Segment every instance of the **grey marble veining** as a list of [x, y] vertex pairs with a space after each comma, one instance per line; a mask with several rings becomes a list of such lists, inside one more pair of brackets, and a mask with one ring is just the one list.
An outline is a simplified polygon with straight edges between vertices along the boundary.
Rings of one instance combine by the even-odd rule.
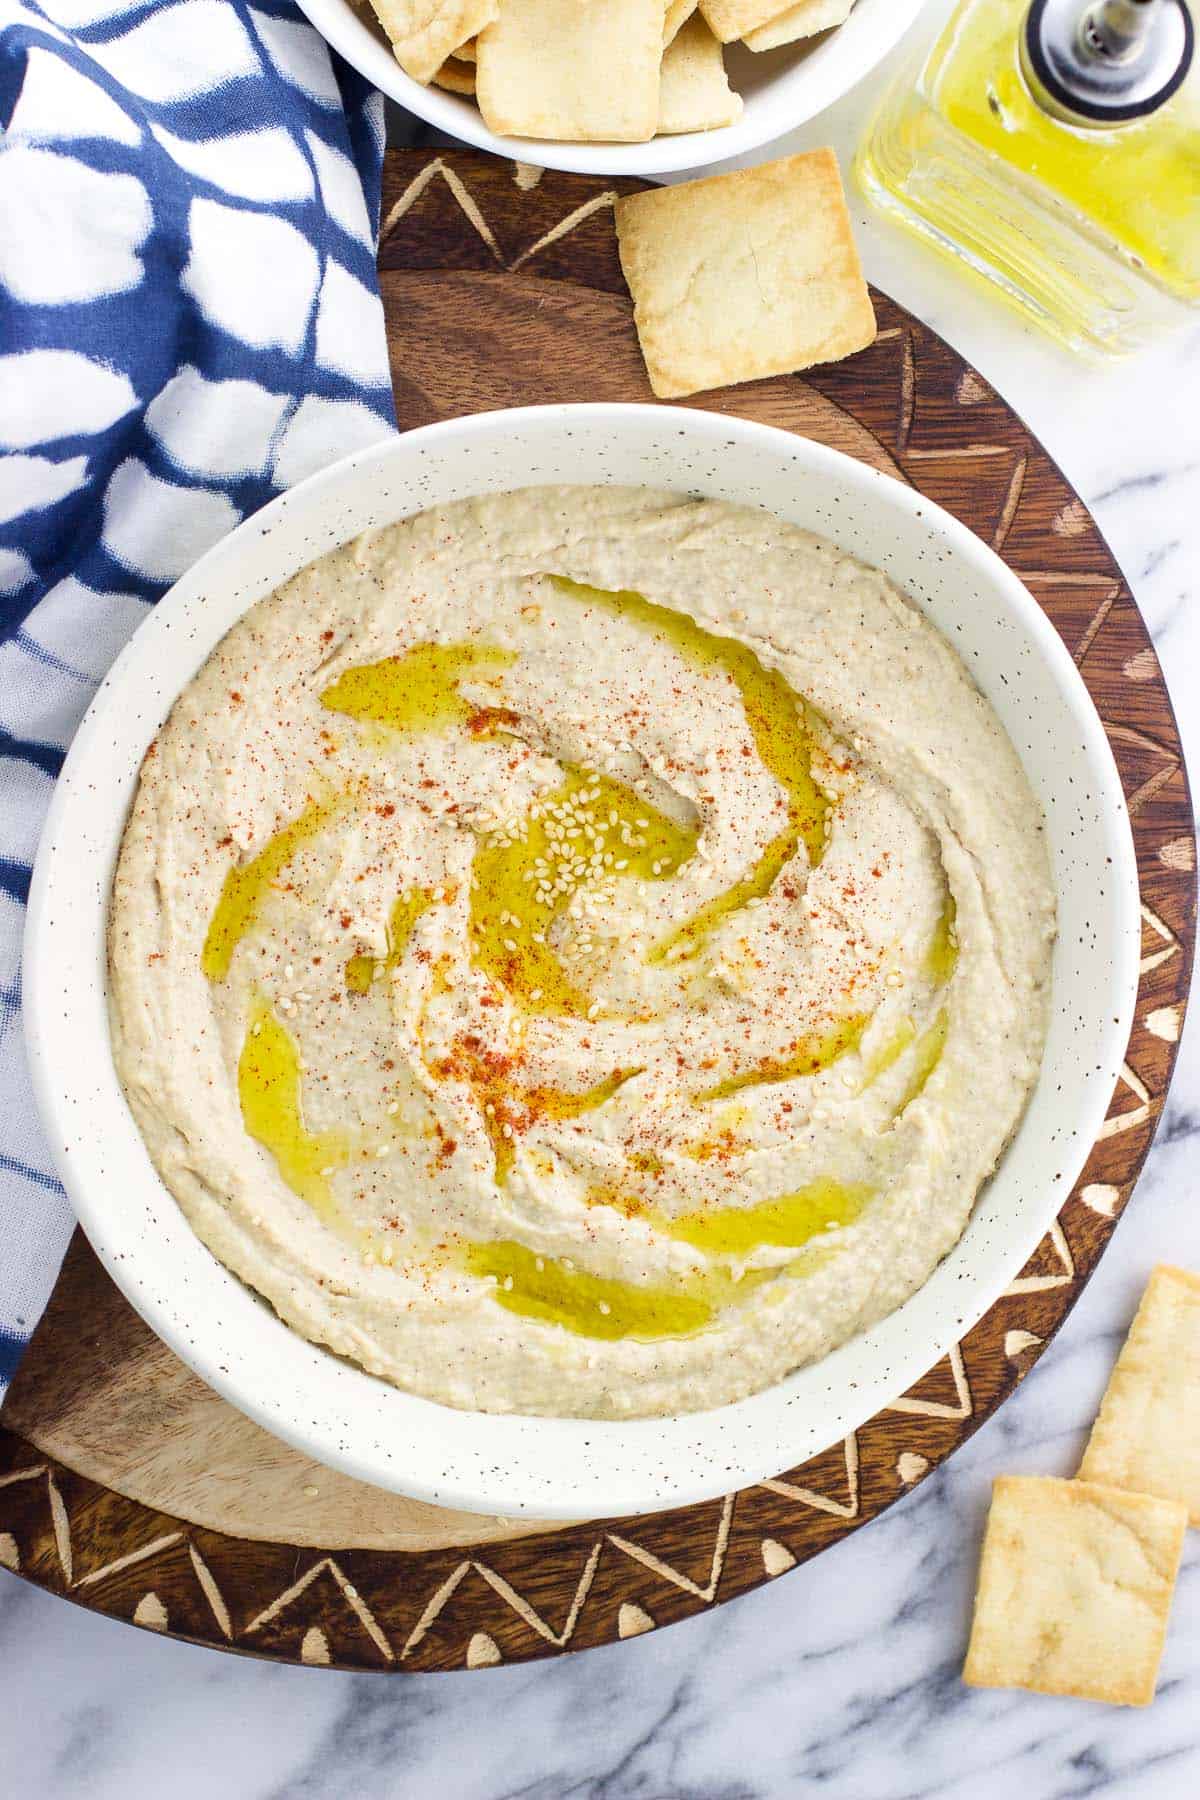
[[[1189, 1540], [1157, 1701], [1143, 1713], [1012, 1693], [969, 1692], [958, 1680], [989, 1481], [1000, 1471], [1072, 1473], [1122, 1333], [1152, 1264], [1163, 1258], [1200, 1268], [1200, 1022], [1186, 1036], [1158, 1141], [1116, 1241], [1055, 1344], [1008, 1403], [947, 1466], [874, 1524], [758, 1593], [681, 1625], [583, 1656], [480, 1673], [402, 1678], [278, 1668], [162, 1640], [86, 1613], [0, 1574], [0, 1800], [346, 1800], [763, 1800], [828, 1795], [840, 1800], [1189, 1800], [1200, 1794], [1200, 1533]], [[1133, 363], [1097, 372], [1080, 367], [959, 283], [926, 254], [869, 218], [857, 204], [867, 274], [955, 343], [1022, 413], [1091, 506], [1135, 589], [1167, 672], [1194, 769], [1200, 761], [1200, 329]], [[873, 92], [861, 92], [780, 149], [834, 142], [846, 162]]]

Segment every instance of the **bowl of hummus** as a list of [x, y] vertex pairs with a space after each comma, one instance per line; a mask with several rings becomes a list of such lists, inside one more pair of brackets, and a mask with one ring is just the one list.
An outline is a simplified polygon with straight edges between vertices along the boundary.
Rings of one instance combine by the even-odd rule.
[[777, 1473], [846, 1434], [942, 1356], [1004, 1290], [1057, 1213], [1104, 1119], [1130, 1030], [1140, 939], [1130, 828], [1105, 734], [1067, 651], [1022, 583], [964, 527], [886, 475], [785, 432], [687, 409], [581, 405], [497, 413], [426, 428], [358, 454], [284, 495], [203, 558], [139, 630], [99, 693], [63, 768], [35, 871], [25, 969], [34, 1084], [65, 1183], [91, 1240], [131, 1302], [202, 1377], [271, 1430], [355, 1476], [446, 1505], [555, 1518], [666, 1508]]

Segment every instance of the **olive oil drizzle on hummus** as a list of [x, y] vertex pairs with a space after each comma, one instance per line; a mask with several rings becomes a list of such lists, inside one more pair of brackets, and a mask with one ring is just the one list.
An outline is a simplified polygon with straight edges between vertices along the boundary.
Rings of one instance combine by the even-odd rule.
[[792, 1193], [753, 1205], [705, 1208], [671, 1219], [655, 1216], [655, 1223], [670, 1236], [712, 1254], [745, 1256], [764, 1246], [799, 1249], [816, 1237], [854, 1223], [876, 1191], [867, 1184], [848, 1184], [831, 1177], [820, 1177]]
[[958, 950], [956, 927], [957, 912], [953, 893], [947, 885], [943, 906], [924, 957], [924, 970], [929, 979], [941, 987], [948, 983], [957, 964]]
[[238, 1092], [242, 1118], [247, 1132], [272, 1155], [286, 1184], [315, 1211], [324, 1223], [337, 1229], [341, 1216], [330, 1180], [332, 1169], [348, 1162], [354, 1152], [348, 1138], [340, 1132], [312, 1133], [305, 1125], [302, 1106], [302, 1064], [295, 1041], [265, 1001], [256, 1001], [238, 1063]]
[[476, 964], [526, 1009], [549, 1014], [581, 1016], [588, 1014], [589, 998], [570, 981], [548, 936], [578, 889], [598, 881], [635, 877], [656, 881], [668, 879], [695, 852], [697, 833], [680, 826], [612, 777], [569, 767], [561, 786], [534, 805], [516, 830], [502, 832], [481, 846], [474, 857], [470, 903], [472, 947]]
[[626, 1338], [649, 1339], [689, 1335], [711, 1323], [721, 1310], [773, 1279], [797, 1279], [818, 1266], [824, 1248], [811, 1242], [856, 1221], [875, 1193], [871, 1187], [823, 1178], [792, 1194], [751, 1207], [724, 1207], [671, 1218], [655, 1214], [652, 1221], [659, 1230], [708, 1253], [742, 1259], [765, 1245], [807, 1252], [782, 1267], [750, 1269], [721, 1265], [686, 1273], [656, 1287], [612, 1280], [578, 1269], [570, 1259], [545, 1257], [512, 1240], [471, 1244], [464, 1253], [465, 1266], [474, 1274], [494, 1277], [496, 1302], [515, 1313], [552, 1323], [580, 1335], [611, 1340]]
[[514, 1240], [472, 1244], [465, 1253], [465, 1266], [472, 1274], [495, 1279], [494, 1300], [512, 1313], [554, 1324], [583, 1336], [612, 1340], [628, 1338], [650, 1339], [688, 1335], [709, 1325], [718, 1311], [717, 1292], [725, 1285], [702, 1273], [669, 1286], [645, 1286], [604, 1278], [577, 1269], [566, 1259], [543, 1258]]
[[949, 1021], [946, 1008], [942, 1007], [918, 1040], [908, 1081], [893, 1111], [893, 1117], [898, 1118], [924, 1091], [940, 1060], [948, 1037]]
[[274, 834], [251, 860], [232, 866], [226, 874], [218, 904], [210, 921], [201, 955], [202, 970], [210, 981], [222, 981], [228, 974], [234, 952], [241, 938], [254, 927], [262, 904], [304, 842], [317, 836], [338, 817], [345, 803], [340, 798], [310, 799], [301, 814]]
[[692, 1098], [699, 1103], [726, 1099], [748, 1088], [778, 1083], [819, 1073], [857, 1047], [870, 1021], [869, 1014], [856, 1014], [843, 1019], [822, 1034], [815, 1034], [798, 1040], [791, 1054], [786, 1058], [763, 1061], [751, 1070], [724, 1080], [695, 1094]]
[[401, 894], [393, 904], [387, 924], [387, 950], [383, 959], [377, 959], [368, 954], [358, 953], [348, 959], [345, 966], [346, 987], [358, 995], [368, 992], [373, 982], [379, 975], [387, 973], [398, 965], [420, 917], [433, 903], [432, 894], [421, 888], [414, 887]]
[[515, 653], [481, 642], [451, 643], [421, 642], [402, 654], [346, 669], [319, 697], [323, 708], [404, 732], [424, 732], [467, 722], [474, 710], [457, 690], [462, 678], [502, 669], [515, 661]]
[[832, 802], [812, 775], [816, 714], [778, 672], [767, 667], [748, 646], [705, 629], [684, 613], [656, 604], [635, 591], [611, 592], [552, 577], [555, 588], [587, 605], [602, 607], [642, 624], [667, 641], [693, 668], [727, 674], [737, 688], [759, 757], [787, 795], [787, 825], [769, 843], [750, 872], [724, 893], [714, 898], [652, 950], [651, 960], [695, 956], [724, 919], [767, 893], [803, 842], [812, 867], [818, 866], [824, 853]]

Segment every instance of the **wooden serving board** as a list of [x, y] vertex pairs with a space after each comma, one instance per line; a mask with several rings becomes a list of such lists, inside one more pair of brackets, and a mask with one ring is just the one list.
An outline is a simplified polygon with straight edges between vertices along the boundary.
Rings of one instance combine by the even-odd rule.
[[[1156, 655], [1126, 585], [1084, 505], [1017, 417], [952, 349], [885, 296], [875, 295], [881, 331], [874, 347], [839, 365], [702, 396], [696, 404], [777, 424], [836, 446], [921, 489], [998, 549], [1036, 594], [1076, 659], [1108, 730], [1134, 822], [1145, 924], [1140, 994], [1126, 1069], [1081, 1180], [1022, 1275], [948, 1357], [845, 1441], [774, 1480], [714, 1502], [661, 1515], [548, 1528], [444, 1512], [371, 1489], [306, 1460], [230, 1409], [169, 1353], [125, 1304], [79, 1236], [0, 1417], [0, 1561], [50, 1590], [149, 1628], [280, 1660], [403, 1671], [488, 1666], [629, 1637], [719, 1603], [777, 1576], [867, 1522], [963, 1443], [1023, 1377], [1072, 1307], [1115, 1226], [1149, 1146], [1174, 1061], [1194, 947], [1196, 885], [1193, 823], [1178, 734]], [[506, 405], [557, 400], [650, 399], [616, 255], [611, 201], [642, 184], [537, 172], [466, 153], [388, 157], [380, 267], [400, 426]]]

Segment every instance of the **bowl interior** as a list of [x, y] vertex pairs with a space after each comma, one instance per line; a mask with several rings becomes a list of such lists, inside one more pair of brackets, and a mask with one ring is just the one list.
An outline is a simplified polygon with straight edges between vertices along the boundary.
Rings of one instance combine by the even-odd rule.
[[712, 131], [657, 138], [642, 144], [578, 144], [494, 135], [486, 126], [473, 99], [416, 82], [398, 65], [383, 33], [365, 5], [361, 11], [348, 0], [298, 0], [309, 20], [347, 61], [401, 106], [458, 140], [492, 152], [548, 168], [608, 175], [646, 175], [705, 167], [774, 140], [834, 103], [884, 59], [919, 12], [925, 0], [859, 0], [843, 26], [812, 39], [757, 55], [738, 43], [729, 47], [727, 65], [732, 83], [744, 98], [744, 113], [734, 125]]
[[[1052, 1221], [1080, 1170], [1110, 1103], [1132, 1022], [1140, 938], [1136, 868], [1119, 781], [1102, 727], [1071, 658], [1028, 591], [974, 535], [913, 491], [838, 453], [776, 429], [695, 411], [653, 406], [568, 406], [500, 412], [428, 427], [352, 456], [282, 496], [209, 552], [146, 619], [102, 686], [71, 748], [51, 806], [35, 870], [25, 954], [27, 1025], [35, 1090], [58, 1166], [86, 1231], [116, 1281], [157, 1332], [217, 1390], [272, 1431], [354, 1476], [434, 1502], [478, 1511], [566, 1518], [652, 1510], [716, 1495], [795, 1465], [843, 1436], [910, 1385], [964, 1334], [1006, 1287]], [[739, 1404], [696, 1415], [620, 1423], [497, 1417], [453, 1411], [401, 1392], [300, 1339], [208, 1253], [156, 1176], [117, 1083], [106, 1024], [104, 935], [110, 879], [142, 756], [178, 692], [242, 611], [328, 547], [421, 509], [467, 495], [562, 481], [672, 487], [762, 508], [824, 534], [894, 577], [956, 647], [1013, 738], [1044, 809], [1061, 905], [1052, 1015], [1042, 1074], [1020, 1128], [955, 1250], [904, 1307], [818, 1364]]]

